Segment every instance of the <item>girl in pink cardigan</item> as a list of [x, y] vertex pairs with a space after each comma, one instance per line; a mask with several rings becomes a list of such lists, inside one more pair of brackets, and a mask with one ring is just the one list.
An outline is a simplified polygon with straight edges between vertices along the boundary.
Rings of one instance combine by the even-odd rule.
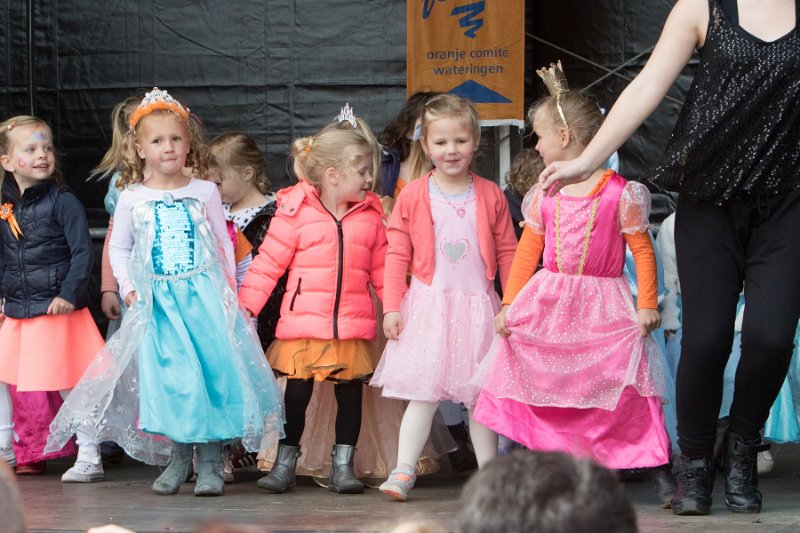
[[285, 438], [280, 441], [274, 466], [269, 474], [256, 482], [260, 488], [280, 494], [294, 486], [296, 465], [305, 424], [305, 413], [312, 396], [314, 381], [333, 380], [338, 409], [336, 417], [336, 443], [333, 448], [329, 487], [340, 493], [362, 493], [365, 487], [354, 474], [354, 454], [360, 431], [362, 412], [362, 386], [374, 371], [371, 352], [377, 326], [370, 287], [382, 298], [384, 264], [387, 244], [380, 200], [371, 190], [373, 150], [368, 140], [354, 128], [327, 129], [314, 137], [305, 137], [294, 142], [292, 150], [300, 183], [277, 192], [275, 216], [239, 292], [239, 301], [254, 316], [258, 315], [281, 276], [288, 270], [287, 289], [283, 299], [274, 341], [265, 354], [276, 375], [287, 377], [285, 400], [286, 415]]
[[[383, 387], [383, 396], [410, 400], [400, 430], [397, 467], [379, 490], [403, 502], [415, 482], [414, 467], [430, 431], [432, 419], [441, 400], [451, 400], [472, 407], [477, 399], [476, 391], [468, 383], [490, 345], [494, 334], [492, 319], [500, 307], [493, 282], [497, 270], [504, 284], [513, 258], [516, 242], [505, 196], [495, 184], [470, 172], [470, 166], [481, 136], [477, 113], [469, 102], [457, 96], [444, 94], [432, 98], [426, 103], [421, 141], [426, 154], [435, 166], [433, 171], [407, 185], [397, 199], [388, 230], [389, 248], [386, 258], [384, 313], [384, 331], [389, 341], [371, 383]], [[470, 430], [479, 465], [483, 465], [496, 455], [497, 435], [472, 420]], [[409, 270], [411, 274], [410, 288], [405, 282]]]

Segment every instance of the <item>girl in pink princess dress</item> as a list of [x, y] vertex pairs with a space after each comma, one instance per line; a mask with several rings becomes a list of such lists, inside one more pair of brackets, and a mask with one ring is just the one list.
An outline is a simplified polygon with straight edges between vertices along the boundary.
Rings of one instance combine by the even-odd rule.
[[[516, 243], [507, 204], [502, 192], [495, 184], [470, 172], [470, 166], [480, 138], [478, 116], [472, 105], [460, 97], [445, 94], [433, 97], [426, 102], [422, 122], [422, 146], [435, 167], [433, 171], [405, 186], [396, 202], [387, 233], [389, 244], [386, 259], [384, 303], [384, 332], [389, 340], [370, 385], [383, 387], [383, 396], [409, 400], [400, 429], [397, 467], [380, 487], [382, 492], [398, 500], [405, 500], [416, 479], [414, 468], [431, 429], [431, 422], [442, 399], [473, 407], [478, 393], [469, 385], [474, 373], [491, 344], [493, 336], [492, 319], [500, 305], [492, 283], [497, 270], [504, 282], [509, 271]], [[496, 455], [497, 435], [479, 424], [472, 423], [470, 431], [479, 465], [483, 465]], [[405, 283], [410, 270], [410, 287]]]
[[[662, 416], [663, 371], [657, 345], [650, 333], [661, 322], [657, 309], [656, 262], [648, 232], [650, 196], [643, 184], [628, 182], [611, 170], [599, 169], [585, 182], [549, 194], [536, 186], [527, 194], [522, 209], [526, 224], [513, 264], [501, 311], [494, 320], [499, 335], [472, 383], [483, 387], [473, 416], [478, 422], [532, 449], [564, 451], [579, 456], [589, 456], [609, 468], [620, 469], [661, 466], [669, 462], [669, 443]], [[548, 83], [552, 93], [532, 106], [528, 116], [539, 139], [536, 148], [546, 162], [569, 159], [580, 153], [599, 127], [603, 117], [595, 102], [580, 92], [565, 90], [564, 83]], [[633, 252], [638, 276], [638, 311], [622, 272], [626, 242]], [[533, 276], [544, 249], [543, 268]], [[539, 72], [547, 82], [554, 69]]]

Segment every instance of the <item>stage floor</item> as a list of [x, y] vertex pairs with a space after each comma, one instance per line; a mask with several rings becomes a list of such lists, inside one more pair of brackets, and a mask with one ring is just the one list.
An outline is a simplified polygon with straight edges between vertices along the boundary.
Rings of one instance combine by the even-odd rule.
[[[185, 484], [176, 496], [157, 496], [149, 489], [160, 470], [126, 459], [124, 464], [106, 467], [106, 481], [92, 484], [61, 484], [60, 476], [71, 464], [64, 461], [52, 462], [45, 476], [22, 476], [18, 478], [26, 509], [27, 524], [31, 532], [72, 532], [103, 524], [114, 523], [141, 533], [193, 531], [198, 525], [213, 519], [220, 519], [231, 523], [260, 524], [272, 532], [367, 531], [389, 531], [403, 519], [424, 518], [439, 524], [447, 531], [454, 531], [460, 490], [469, 475], [448, 473], [446, 463], [441, 473], [420, 478], [410, 500], [404, 504], [387, 500], [377, 490], [369, 489], [362, 495], [339, 495], [319, 487], [309, 478], [299, 478], [297, 488], [283, 495], [269, 494], [255, 487], [255, 481], [261, 474], [257, 472], [237, 472], [237, 482], [226, 486], [225, 496], [216, 498], [197, 498], [192, 494], [193, 484]], [[655, 492], [650, 482], [626, 483], [626, 488], [635, 506], [642, 532], [678, 531], [773, 532], [800, 532], [800, 445], [783, 445], [776, 452], [775, 471], [761, 477], [761, 486], [765, 496], [765, 510], [759, 515], [736, 515], [725, 509], [722, 479], [717, 479], [712, 515], [705, 517], [676, 517], [658, 506]]]

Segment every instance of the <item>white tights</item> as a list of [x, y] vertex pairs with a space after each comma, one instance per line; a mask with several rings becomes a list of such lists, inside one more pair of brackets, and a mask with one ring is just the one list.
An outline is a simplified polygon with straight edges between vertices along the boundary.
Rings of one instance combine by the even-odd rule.
[[[408, 405], [402, 420], [399, 437], [397, 468], [404, 464], [409, 465], [413, 468], [419, 458], [430, 433], [433, 418], [438, 408], [438, 402], [428, 402], [411, 400]], [[473, 420], [470, 412], [470, 419], [469, 430], [479, 467], [483, 466], [497, 455], [498, 436], [493, 431]]]

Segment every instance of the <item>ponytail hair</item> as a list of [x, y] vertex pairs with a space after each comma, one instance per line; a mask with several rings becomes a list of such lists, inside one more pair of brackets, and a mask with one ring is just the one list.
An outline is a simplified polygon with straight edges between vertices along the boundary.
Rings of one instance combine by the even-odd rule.
[[366, 156], [372, 158], [373, 152], [369, 140], [352, 127], [342, 129], [336, 128], [324, 129], [316, 136], [302, 137], [294, 141], [291, 146], [295, 175], [319, 189], [326, 169], [331, 167], [341, 170], [350, 169], [360, 157]]

